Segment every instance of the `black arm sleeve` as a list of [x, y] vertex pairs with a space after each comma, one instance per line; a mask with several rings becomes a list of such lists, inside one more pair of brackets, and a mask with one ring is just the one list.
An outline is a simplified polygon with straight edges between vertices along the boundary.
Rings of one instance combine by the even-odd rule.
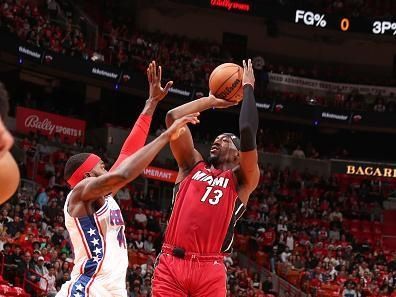
[[244, 152], [250, 151], [256, 149], [256, 136], [258, 128], [259, 119], [258, 112], [255, 100], [253, 87], [250, 85], [245, 85], [243, 90], [244, 94], [239, 118], [239, 125], [241, 141], [241, 151]]

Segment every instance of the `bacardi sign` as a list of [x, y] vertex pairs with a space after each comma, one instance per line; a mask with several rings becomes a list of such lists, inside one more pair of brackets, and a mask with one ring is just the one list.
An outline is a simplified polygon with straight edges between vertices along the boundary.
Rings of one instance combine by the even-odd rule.
[[350, 176], [362, 177], [371, 178], [389, 178], [396, 179], [396, 165], [389, 163], [380, 163], [366, 162], [346, 160], [331, 160], [331, 172], [334, 174], [340, 174]]

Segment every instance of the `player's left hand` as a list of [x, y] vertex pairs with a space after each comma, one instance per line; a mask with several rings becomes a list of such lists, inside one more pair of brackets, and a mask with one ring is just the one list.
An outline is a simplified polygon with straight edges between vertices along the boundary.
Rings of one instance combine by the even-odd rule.
[[152, 61], [149, 65], [147, 69], [147, 74], [149, 85], [149, 99], [150, 99], [157, 102], [161, 101], [168, 93], [169, 90], [173, 84], [173, 81], [171, 81], [167, 82], [164, 88], [161, 85], [162, 74], [162, 70], [161, 66], [157, 66], [155, 61]]
[[9, 132], [6, 128], [1, 119], [0, 120], [0, 160], [5, 154], [5, 153], [9, 151], [12, 146], [14, 142], [13, 138]]
[[255, 81], [254, 72], [251, 59], [248, 59], [248, 61], [247, 65], [245, 60], [243, 60], [243, 73], [242, 86], [244, 86], [247, 84], [249, 84], [254, 88]]
[[186, 115], [174, 121], [172, 124], [164, 133], [168, 135], [168, 136], [171, 141], [175, 140], [181, 136], [186, 130], [185, 125], [189, 123], [195, 125], [199, 123], [200, 123], [198, 117], [201, 113], [197, 112], [187, 115]]

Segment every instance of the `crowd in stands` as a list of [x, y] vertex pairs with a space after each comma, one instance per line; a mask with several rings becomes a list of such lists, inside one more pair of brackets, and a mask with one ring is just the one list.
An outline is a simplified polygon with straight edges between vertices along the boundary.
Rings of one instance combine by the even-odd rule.
[[396, 254], [382, 245], [382, 202], [395, 188], [394, 184], [386, 185], [361, 179], [349, 180], [343, 176], [333, 176], [328, 179], [306, 172], [300, 172], [288, 170], [277, 170], [269, 164], [261, 168], [261, 180], [255, 194], [251, 199], [246, 213], [237, 227], [236, 249], [250, 255], [258, 265], [263, 265], [285, 278], [294, 285], [315, 296], [372, 296], [394, 296], [396, 285]]
[[[50, 4], [38, 7], [35, 2], [8, 0], [0, 0], [0, 26], [16, 34], [22, 39], [35, 46], [46, 48], [57, 53], [90, 59], [114, 65], [132, 73], [141, 73], [144, 77], [147, 61], [155, 59], [163, 66], [165, 77], [174, 80], [179, 87], [206, 89], [209, 76], [213, 69], [221, 63], [235, 61], [228, 49], [218, 44], [202, 40], [192, 40], [186, 37], [169, 35], [164, 33], [150, 33], [133, 30], [133, 25], [126, 20], [122, 22], [109, 19], [104, 23], [102, 32], [99, 37], [97, 51], [88, 47], [81, 29], [70, 17], [65, 17], [64, 22], [54, 22], [54, 13]], [[255, 54], [253, 59], [255, 68], [257, 85], [256, 90], [258, 98], [276, 99], [281, 101], [302, 103], [312, 105], [321, 105], [358, 110], [372, 110], [378, 112], [395, 112], [395, 96], [384, 97], [380, 94], [371, 96], [364, 96], [355, 91], [349, 94], [345, 94], [336, 92], [332, 95], [321, 96], [310, 92], [283, 92], [268, 90], [268, 73], [271, 72], [346, 83], [351, 82], [362, 84], [395, 84], [391, 81], [376, 81], [376, 77], [364, 75], [357, 77], [349, 71], [347, 66], [334, 64], [325, 66], [321, 65], [304, 66], [296, 64], [290, 61], [285, 64], [276, 64], [264, 59], [262, 54]], [[329, 4], [345, 1], [336, 1], [323, 1]], [[318, 1], [307, 1], [312, 5]], [[350, 3], [360, 1], [346, 1]]]
[[[49, 145], [47, 140], [37, 137], [31, 141], [26, 138], [18, 140], [18, 144], [25, 153], [25, 158], [19, 164], [23, 178], [37, 182], [39, 189], [34, 190], [29, 182], [23, 182], [21, 189], [15, 198], [0, 207], [0, 270], [4, 283], [10, 283], [14, 286], [24, 287], [26, 291], [33, 296], [54, 296], [64, 282], [70, 279], [70, 274], [73, 264], [73, 251], [68, 233], [64, 226], [63, 206], [69, 189], [63, 179], [63, 169], [67, 159], [72, 154], [90, 148], [55, 146]], [[150, 296], [150, 287], [154, 260], [161, 247], [162, 234], [165, 228], [168, 214], [166, 210], [160, 208], [159, 195], [152, 189], [146, 192], [142, 191], [143, 185], [136, 182], [118, 192], [116, 197], [121, 207], [126, 225], [126, 236], [128, 244], [129, 269], [126, 278], [129, 296], [134, 297]], [[235, 254], [227, 257], [229, 296], [265, 296], [263, 292], [263, 284], [260, 279], [238, 265], [238, 260]], [[106, 163], [110, 160], [103, 156]], [[3, 292], [0, 285], [0, 297]]]
[[64, 23], [57, 22], [53, 21], [56, 20], [60, 9], [56, 1], [52, 0], [42, 3], [40, 1], [12, 0], [0, 0], [0, 26], [1, 28], [14, 33], [21, 39], [34, 46], [45, 48], [57, 53], [88, 59], [91, 53], [85, 42], [83, 34], [78, 25], [72, 23], [72, 19], [66, 17]]
[[[358, 180], [352, 182], [344, 177], [334, 176], [328, 179], [311, 173], [276, 169], [264, 164], [261, 168], [261, 182], [249, 204], [247, 212], [238, 226], [235, 243], [237, 251], [245, 253], [261, 266], [265, 266], [312, 295], [322, 296], [325, 292], [333, 292], [344, 297], [355, 296], [390, 296], [396, 287], [396, 256], [382, 245], [381, 203], [394, 188], [393, 184], [388, 185]], [[2, 265], [2, 277], [13, 285], [24, 286], [27, 292], [39, 296], [42, 288], [49, 297], [53, 295], [70, 276], [73, 255], [67, 232], [64, 228], [63, 205], [68, 190], [62, 176], [65, 162], [72, 152], [88, 149], [77, 143], [71, 147], [54, 149], [41, 139], [26, 138], [18, 142], [26, 157], [20, 163], [22, 176], [29, 179], [33, 177], [40, 186], [39, 190], [31, 189], [26, 182], [16, 197], [0, 208], [0, 246]], [[222, 61], [232, 61], [231, 56], [224, 53], [220, 46], [176, 37], [166, 39], [160, 34], [142, 34], [129, 32], [127, 28], [109, 23], [101, 41], [104, 59], [110, 63], [116, 63], [121, 67], [144, 70], [149, 59], [156, 57], [169, 72], [169, 76], [186, 84], [195, 83], [205, 85], [211, 70]], [[167, 212], [159, 207], [158, 194], [153, 191], [145, 192], [134, 182], [126, 189], [119, 192], [117, 196], [124, 212], [130, 264], [127, 277], [127, 284], [131, 297], [149, 296], [154, 258], [161, 246], [161, 234], [166, 226]], [[0, 0], [0, 26], [7, 28], [29, 42], [61, 53], [89, 57], [81, 32], [70, 24], [64, 28], [51, 23], [48, 16], [28, 1]], [[261, 280], [260, 275], [238, 265], [238, 257], [234, 254], [225, 259], [228, 271], [229, 296], [259, 296], [273, 293], [269, 280]], [[293, 156], [319, 158], [319, 153], [312, 147], [309, 151], [298, 146], [290, 152]], [[390, 111], [393, 107], [380, 96], [372, 107], [375, 112]], [[271, 150], [271, 144], [264, 143], [266, 138], [264, 130], [259, 137], [261, 147]], [[348, 102], [360, 102], [361, 99], [344, 99]], [[105, 156], [106, 163], [111, 163], [111, 159]], [[265, 89], [265, 74], [262, 83]], [[320, 103], [322, 98], [314, 98]]]
[[[382, 246], [382, 201], [395, 189], [396, 185], [358, 180], [349, 180], [341, 176], [333, 176], [328, 179], [311, 173], [276, 169], [268, 164], [261, 166], [261, 178], [260, 185], [250, 200], [247, 212], [237, 226], [237, 234], [235, 240], [235, 251], [248, 255], [258, 266], [258, 272], [263, 266], [283, 277], [296, 286], [315, 296], [325, 296], [323, 292], [354, 292], [359, 296], [390, 296], [396, 286], [396, 270], [394, 254]], [[34, 191], [25, 183], [17, 197], [0, 207], [0, 247], [4, 263], [3, 278], [14, 285], [23, 286], [29, 293], [38, 295], [39, 288], [46, 290], [49, 297], [70, 277], [73, 255], [67, 232], [64, 227], [63, 206], [68, 189], [62, 177], [63, 167], [69, 155], [85, 148], [75, 146], [66, 148], [49, 146], [45, 140], [38, 138], [32, 141], [25, 138], [18, 141], [19, 145], [25, 152], [26, 157], [20, 164], [22, 176], [29, 179], [35, 174], [35, 180], [41, 187]], [[159, 201], [158, 188], [152, 188], [144, 193], [142, 185], [137, 182], [118, 192], [117, 198], [121, 206], [125, 220], [130, 262], [127, 279], [130, 296], [149, 296], [154, 259], [161, 246], [161, 235], [165, 228], [168, 214]], [[229, 296], [263, 296], [273, 294], [270, 279], [264, 279], [256, 271], [238, 266], [239, 259], [235, 253], [224, 259], [228, 269], [228, 280]], [[106, 162], [111, 162], [110, 158], [104, 157]], [[26, 271], [27, 281], [22, 277]]]

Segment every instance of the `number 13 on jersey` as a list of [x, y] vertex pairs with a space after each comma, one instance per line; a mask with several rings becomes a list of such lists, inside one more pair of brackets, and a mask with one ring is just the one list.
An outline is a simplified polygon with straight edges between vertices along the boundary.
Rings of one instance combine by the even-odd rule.
[[[219, 189], [213, 191], [213, 195], [211, 195], [213, 187], [209, 186], [206, 189], [206, 191], [202, 197], [201, 200], [201, 202], [205, 203], [208, 199], [209, 204], [213, 205], [217, 205], [222, 197], [223, 196], [223, 192], [221, 190], [217, 190]], [[211, 196], [211, 198], [208, 197]]]

